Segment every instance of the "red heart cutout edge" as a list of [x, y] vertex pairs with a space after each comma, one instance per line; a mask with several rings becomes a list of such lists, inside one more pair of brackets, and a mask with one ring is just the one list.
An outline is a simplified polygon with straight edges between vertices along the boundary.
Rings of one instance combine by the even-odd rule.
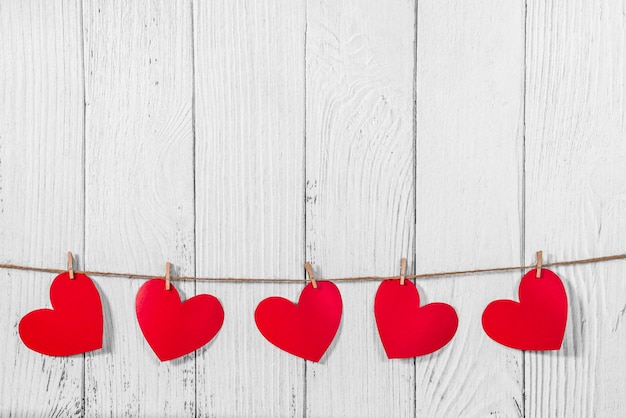
[[560, 350], [563, 341], [567, 319], [567, 295], [561, 279], [553, 272], [544, 268], [541, 272], [541, 277], [536, 279], [536, 270], [534, 269], [525, 274], [520, 283], [518, 293], [520, 302], [509, 300], [497, 300], [490, 303], [483, 312], [482, 321], [483, 328], [488, 336], [495, 341], [510, 348], [525, 350]]
[[29, 312], [19, 321], [18, 330], [21, 339], [28, 348], [39, 353], [52, 356], [69, 356], [96, 350], [102, 348], [104, 325], [101, 299], [97, 289], [92, 280], [87, 275], [75, 273], [75, 278], [70, 280], [69, 273], [65, 272], [56, 276], [50, 287], [50, 299], [53, 309], [40, 309]]
[[162, 362], [170, 360], [183, 356], [200, 348], [212, 340], [221, 328], [224, 320], [224, 311], [220, 302], [216, 297], [206, 294], [197, 295], [181, 303], [180, 297], [175, 287], [171, 285], [170, 290], [165, 290], [165, 280], [156, 278], [150, 280], [141, 286], [136, 296], [136, 315], [141, 330], [150, 347]]
[[317, 288], [313, 288], [311, 283], [307, 284], [301, 293], [297, 305], [284, 298], [275, 296], [264, 299], [260, 302], [255, 311], [255, 320], [257, 327], [263, 336], [271, 343], [277, 347], [293, 355], [318, 363], [332, 342], [339, 328], [342, 312], [342, 300], [339, 290], [332, 282], [324, 281], [317, 281]]
[[453, 307], [444, 303], [430, 303], [420, 308], [419, 291], [411, 281], [405, 281], [405, 285], [400, 285], [400, 280], [396, 279], [382, 281], [376, 293], [374, 307], [377, 326], [380, 338], [388, 359], [401, 358], [411, 358], [433, 353], [446, 345], [454, 336], [458, 327], [458, 317]]

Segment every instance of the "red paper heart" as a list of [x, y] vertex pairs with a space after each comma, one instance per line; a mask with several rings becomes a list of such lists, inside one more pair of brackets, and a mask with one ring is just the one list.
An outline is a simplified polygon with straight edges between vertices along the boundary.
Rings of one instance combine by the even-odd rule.
[[311, 283], [307, 284], [302, 291], [297, 305], [286, 299], [279, 297], [270, 297], [261, 301], [255, 312], [255, 321], [259, 330], [266, 339], [279, 348], [291, 354], [311, 361], [318, 362], [334, 339], [340, 323], [342, 311], [342, 300], [339, 290], [332, 282], [324, 281], [317, 281], [317, 288], [313, 288]]
[[103, 317], [101, 300], [97, 289], [91, 279], [86, 275], [75, 273], [75, 279], [70, 279], [69, 273], [65, 272], [57, 276], [52, 283], [50, 289], [50, 299], [53, 309], [40, 309], [30, 312], [21, 319], [18, 328], [20, 337], [26, 346], [32, 350], [44, 354], [54, 356], [69, 356], [99, 349], [102, 347], [103, 335]]
[[203, 294], [195, 296], [182, 303], [176, 288], [172, 284], [169, 291], [165, 289], [165, 281], [161, 279], [152, 279], [141, 286], [136, 297], [136, 314], [140, 327], [147, 342], [160, 360], [165, 361], [180, 357], [196, 350], [208, 343], [219, 331], [224, 321], [224, 312], [221, 304], [218, 299], [211, 295]]
[[435, 352], [447, 344], [455, 334], [458, 326], [458, 317], [453, 307], [443, 303], [430, 303], [420, 308], [420, 300], [418, 291], [414, 284], [407, 280], [404, 285], [400, 285], [400, 279], [384, 280], [377, 290], [374, 307], [377, 326], [382, 343], [388, 358], [410, 358]]
[[497, 300], [490, 303], [486, 308], [482, 317], [483, 328], [489, 337], [499, 343], [512, 348], [524, 350], [556, 350], [560, 349], [564, 335], [567, 318], [567, 296], [563, 285], [559, 277], [549, 269], [541, 269], [541, 278], [536, 278], [536, 270], [532, 270], [525, 274], [519, 286], [519, 303], [511, 300]]

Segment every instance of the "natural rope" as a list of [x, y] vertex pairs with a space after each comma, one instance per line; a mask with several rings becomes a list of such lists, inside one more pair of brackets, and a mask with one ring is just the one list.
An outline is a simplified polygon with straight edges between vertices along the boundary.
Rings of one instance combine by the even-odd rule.
[[[536, 268], [536, 264], [523, 266], [490, 268], [432, 273], [427, 273], [412, 275], [405, 275], [405, 279], [419, 279], [439, 277], [478, 274], [497, 272], [511, 271]], [[176, 281], [192, 280], [203, 281], [253, 283], [303, 283], [306, 279], [259, 278], [229, 278], [207, 277], [179, 276], [171, 276], [169, 280]], [[626, 259], [626, 254], [613, 255], [593, 258], [547, 263], [542, 264], [542, 267], [547, 267], [571, 265], [598, 263]], [[111, 272], [93, 271], [82, 271], [74, 270], [75, 273], [93, 276], [122, 277], [133, 279], [165, 278], [165, 276], [143, 274]], [[0, 264], [0, 269], [6, 269], [52, 273], [62, 273], [68, 271], [61, 269], [44, 268], [9, 264]], [[328, 278], [323, 280], [338, 282], [373, 281], [379, 281], [399, 277], [397, 276], [365, 276], [361, 277]]]

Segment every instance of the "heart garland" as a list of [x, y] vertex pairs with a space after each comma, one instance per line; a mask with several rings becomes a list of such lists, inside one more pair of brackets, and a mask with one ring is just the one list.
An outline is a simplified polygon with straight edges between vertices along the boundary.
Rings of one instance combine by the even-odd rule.
[[211, 295], [203, 294], [195, 296], [181, 303], [180, 295], [172, 284], [168, 291], [164, 280], [156, 278], [150, 280], [140, 287], [136, 297], [136, 315], [142, 332], [149, 345], [162, 362], [180, 357], [199, 349], [213, 339], [222, 326], [224, 319], [224, 312], [221, 304], [218, 299]]
[[99, 293], [92, 280], [87, 275], [75, 273], [71, 280], [69, 271], [58, 275], [53, 281], [50, 288], [50, 299], [53, 309], [38, 309], [27, 314], [19, 321], [18, 330], [21, 339], [28, 348], [39, 353], [52, 356], [68, 356], [84, 353], [102, 348], [103, 338], [103, 318], [102, 305]]
[[[97, 289], [90, 277], [71, 271], [57, 275], [50, 287], [50, 299], [53, 309], [38, 309], [23, 316], [18, 327], [19, 335], [26, 346], [34, 351], [51, 356], [69, 356], [102, 348], [103, 328], [102, 303]], [[525, 274], [519, 285], [519, 301], [497, 300], [490, 303], [483, 312], [482, 327], [489, 337], [502, 345], [521, 350], [559, 350], [562, 344], [567, 320], [567, 296], [562, 281], [553, 271], [539, 268]], [[156, 278], [145, 283], [136, 295], [136, 315], [143, 335], [161, 362], [177, 358], [194, 351], [211, 341], [219, 331], [224, 321], [224, 311], [218, 299], [211, 295], [197, 295], [182, 303], [176, 289], [168, 281]], [[338, 289], [331, 281], [314, 281], [309, 265], [310, 282], [302, 291], [297, 304], [277, 296], [264, 299], [255, 310], [255, 322], [262, 335], [275, 346], [293, 355], [318, 363], [337, 334], [342, 314], [342, 299]], [[444, 303], [433, 303], [420, 307], [419, 291], [411, 281], [392, 279], [381, 282], [375, 297], [374, 309], [379, 336], [388, 358], [409, 358], [430, 354], [444, 347], [454, 336], [458, 327], [458, 317], [453, 307]]]
[[525, 274], [519, 286], [519, 302], [508, 300], [497, 300], [490, 303], [484, 311], [482, 318], [483, 329], [491, 339], [503, 345], [520, 350], [559, 350], [563, 341], [567, 319], [567, 296], [562, 282], [558, 275], [547, 269], [542, 269], [539, 278], [535, 269]]
[[374, 310], [380, 338], [388, 358], [410, 358], [432, 353], [440, 349], [448, 343], [455, 334], [458, 326], [458, 317], [453, 307], [444, 303], [431, 303], [421, 307], [418, 290], [411, 281], [406, 281], [402, 286], [399, 279], [383, 281], [378, 288], [375, 298]]
[[297, 304], [281, 297], [274, 296], [263, 300], [257, 307], [255, 311], [255, 320], [257, 327], [261, 333], [268, 341], [282, 350], [301, 358], [315, 362], [319, 362], [336, 335], [340, 323], [342, 312], [342, 301], [339, 289], [330, 281], [317, 281], [317, 288], [314, 288], [312, 283], [307, 284], [302, 291]]

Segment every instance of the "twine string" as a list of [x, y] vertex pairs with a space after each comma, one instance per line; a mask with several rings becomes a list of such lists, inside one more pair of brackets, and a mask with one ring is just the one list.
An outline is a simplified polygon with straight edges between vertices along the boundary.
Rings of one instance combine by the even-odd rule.
[[[171, 276], [170, 281], [202, 281], [225, 282], [254, 283], [301, 283], [306, 282], [306, 279], [265, 278], [239, 278], [217, 277]], [[536, 264], [523, 266], [501, 267], [478, 269], [417, 274], [413, 275], [405, 275], [405, 279], [421, 279], [454, 276], [468, 275], [531, 269], [535, 268]], [[586, 264], [599, 263], [626, 259], [626, 254], [617, 254], [608, 256], [548, 263], [543, 263], [542, 268], [549, 267]], [[141, 279], [164, 278], [164, 276], [144, 274], [130, 273], [95, 271], [84, 271], [74, 270], [74, 274], [84, 274], [90, 276], [121, 277], [132, 279]], [[4, 269], [51, 273], [63, 273], [68, 270], [27, 266], [11, 264], [0, 264], [0, 269]], [[323, 280], [338, 282], [381, 281], [399, 277], [397, 276], [363, 276], [357, 277], [327, 278]]]

